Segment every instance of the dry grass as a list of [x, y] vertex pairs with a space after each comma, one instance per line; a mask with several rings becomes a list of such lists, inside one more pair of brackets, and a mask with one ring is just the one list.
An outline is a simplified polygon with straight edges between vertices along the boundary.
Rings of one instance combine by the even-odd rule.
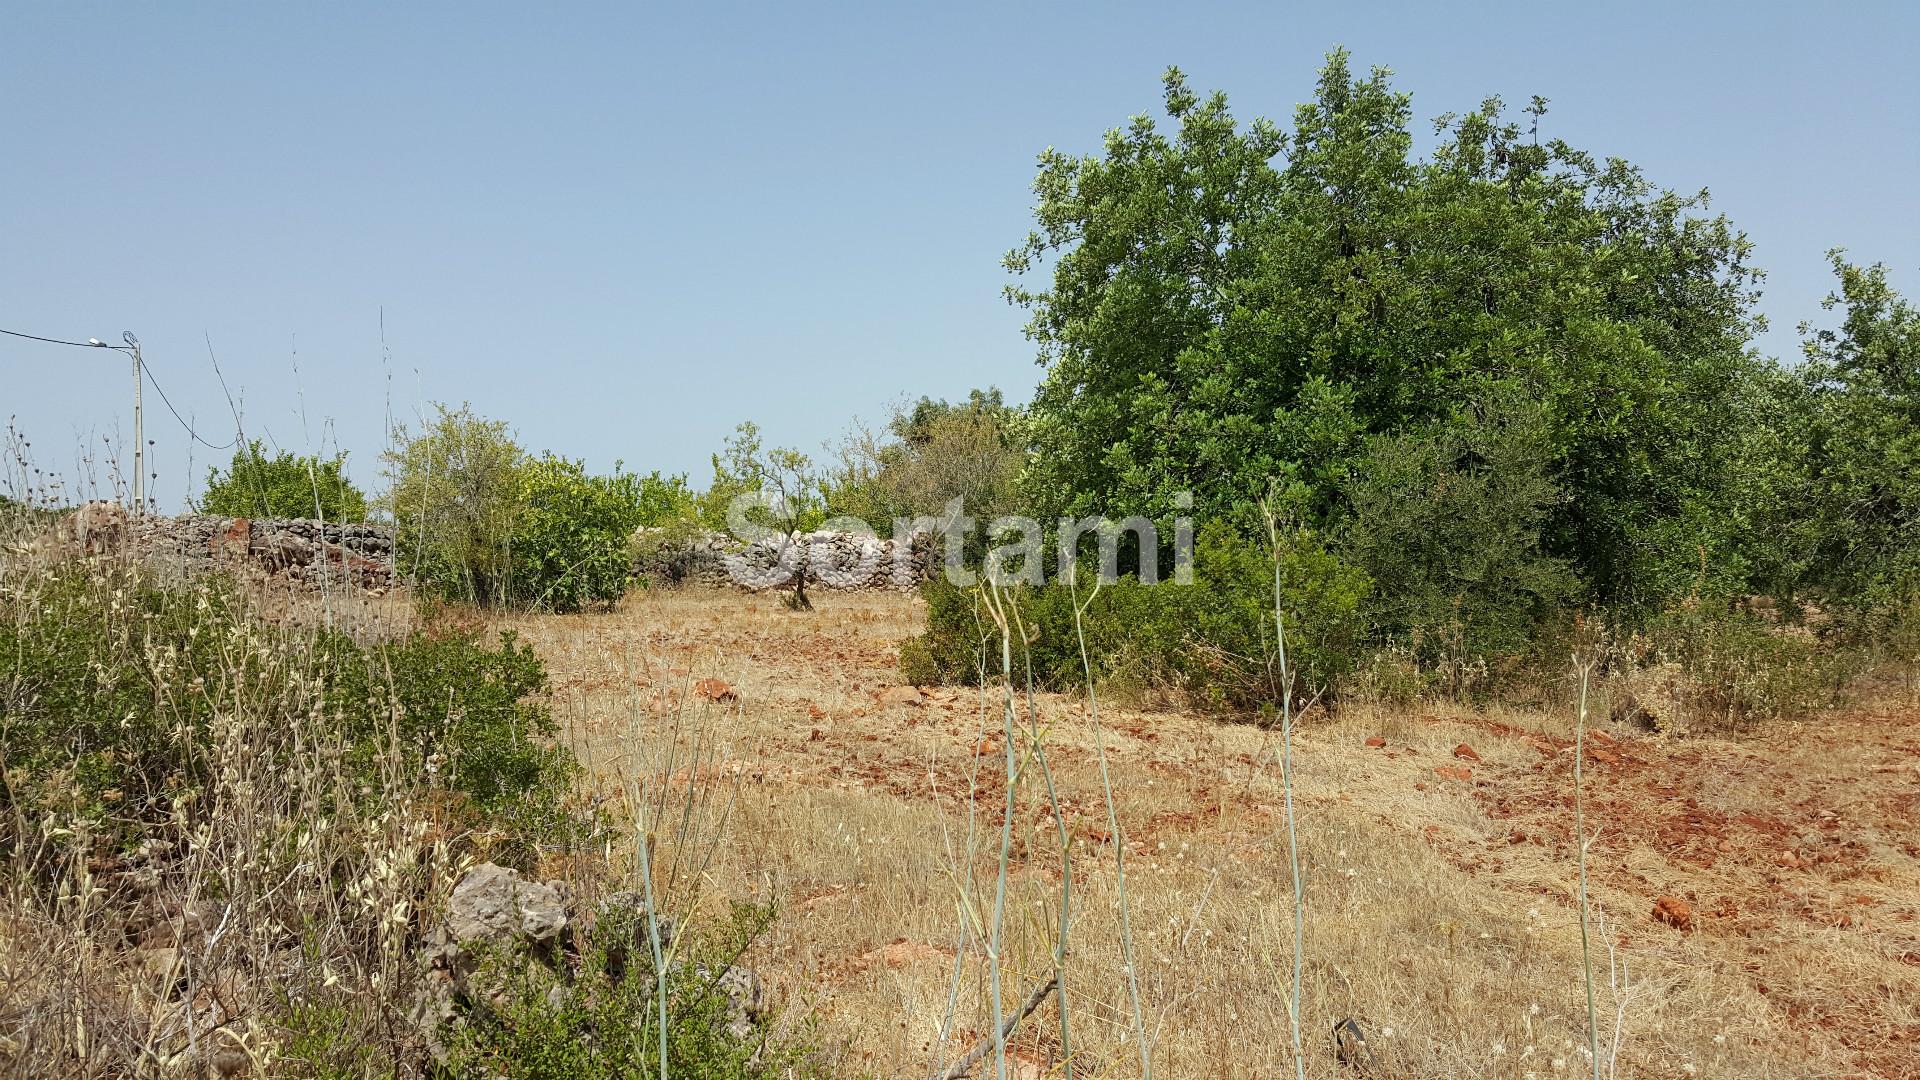
[[[777, 598], [688, 592], [639, 595], [618, 615], [510, 618], [550, 663], [557, 716], [613, 798], [639, 762], [657, 762], [686, 722], [666, 703], [699, 678], [725, 679], [741, 699], [710, 710], [718, 778], [740, 783], [730, 825], [702, 882], [712, 895], [778, 901], [784, 915], [752, 959], [782, 998], [820, 1016], [838, 1075], [922, 1076], [986, 1031], [984, 960], [962, 912], [990, 896], [1003, 776], [998, 705], [972, 690], [933, 691], [921, 705], [883, 699], [896, 684], [894, 643], [919, 627], [913, 598], [822, 594], [812, 614], [787, 612]], [[1587, 767], [1594, 901], [1604, 924], [1596, 941], [1603, 1059], [1619, 1024], [1618, 1076], [1920, 1077], [1920, 928], [1920, 736], [1910, 708], [1819, 717], [1734, 743], [1604, 732]], [[1346, 711], [1309, 722], [1297, 735], [1296, 776], [1307, 905], [1308, 1075], [1353, 1075], [1334, 1063], [1329, 1032], [1338, 1018], [1356, 1017], [1371, 1038], [1381, 1077], [1522, 1077], [1590, 1074], [1574, 887], [1570, 684], [1564, 708], [1499, 713]], [[1140, 981], [1156, 1072], [1166, 1077], [1269, 1077], [1291, 1072], [1286, 999], [1292, 928], [1275, 734], [1179, 712], [1103, 707], [1125, 842]], [[1067, 980], [1077, 1076], [1135, 1076], [1109, 837], [1084, 702], [1041, 694], [1036, 706], [1071, 831], [1075, 911]], [[1013, 1001], [1049, 970], [1062, 858], [1038, 783], [1022, 783], [1016, 816], [1007, 995]], [[1011, 1076], [1063, 1075], [1051, 1003], [1016, 1033]], [[1688, 899], [1694, 924], [1684, 931], [1650, 917], [1657, 896]]]

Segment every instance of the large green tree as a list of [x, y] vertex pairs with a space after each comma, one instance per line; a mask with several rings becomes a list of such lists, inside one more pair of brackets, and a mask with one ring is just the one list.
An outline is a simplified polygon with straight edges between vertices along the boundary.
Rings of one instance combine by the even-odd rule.
[[1840, 284], [1825, 306], [1845, 311], [1837, 328], [1804, 330], [1806, 362], [1800, 374], [1803, 408], [1791, 412], [1802, 456], [1797, 486], [1788, 488], [1780, 516], [1784, 524], [1797, 527], [1800, 580], [1809, 588], [1840, 599], [1898, 600], [1920, 588], [1920, 313], [1892, 288], [1885, 265], [1853, 266], [1836, 251], [1831, 257]]
[[[1748, 351], [1756, 280], [1745, 239], [1723, 218], [1704, 215], [1705, 193], [1687, 198], [1652, 186], [1635, 167], [1539, 137], [1540, 98], [1515, 122], [1496, 98], [1434, 122], [1439, 144], [1425, 157], [1414, 154], [1412, 104], [1381, 69], [1361, 77], [1335, 52], [1288, 129], [1266, 120], [1238, 124], [1221, 94], [1198, 97], [1176, 69], [1165, 77], [1166, 129], [1144, 116], [1109, 134], [1100, 155], [1043, 154], [1036, 183], [1038, 227], [1007, 265], [1047, 280], [1009, 290], [1027, 308], [1046, 373], [1031, 410], [1033, 488], [1061, 512], [1174, 514], [1176, 492], [1195, 492], [1198, 512], [1255, 527], [1255, 500], [1279, 479], [1311, 526], [1337, 533], [1377, 491], [1359, 472], [1384, 437], [1427, 440], [1426, 465], [1483, 480], [1499, 464], [1475, 452], [1477, 426], [1527, 431], [1538, 480], [1499, 486], [1519, 496], [1481, 505], [1486, 521], [1450, 512], [1439, 555], [1484, 536], [1535, 535], [1542, 573], [1563, 562], [1603, 601], [1653, 603], [1699, 587], [1703, 562], [1734, 586], [1744, 573], [1724, 494], [1734, 451], [1721, 439], [1765, 365]], [[1389, 567], [1367, 566], [1378, 581], [1406, 577]], [[1524, 420], [1504, 415], [1523, 401]]]

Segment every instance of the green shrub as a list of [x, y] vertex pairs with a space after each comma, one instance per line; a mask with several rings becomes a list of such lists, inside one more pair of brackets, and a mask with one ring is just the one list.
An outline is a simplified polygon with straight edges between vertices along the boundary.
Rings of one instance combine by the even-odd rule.
[[1488, 406], [1485, 419], [1433, 425], [1420, 431], [1371, 438], [1344, 486], [1346, 511], [1335, 546], [1342, 556], [1366, 571], [1375, 586], [1367, 608], [1373, 627], [1427, 664], [1453, 663], [1524, 652], [1540, 625], [1579, 597], [1579, 583], [1568, 564], [1545, 553], [1542, 533], [1565, 498], [1548, 473], [1554, 460], [1536, 413], [1523, 405]]
[[284, 1040], [278, 1051], [282, 1060], [300, 1068], [294, 1075], [313, 1080], [365, 1080], [372, 1077], [391, 1077], [393, 1072], [379, 1068], [377, 1049], [354, 1030], [352, 1012], [341, 1005], [291, 1002], [285, 1005], [279, 1018]]
[[397, 562], [426, 595], [490, 606], [509, 602], [513, 565], [513, 536], [522, 508], [523, 487], [519, 473], [524, 455], [505, 422], [485, 419], [466, 406], [456, 409], [436, 404], [437, 415], [420, 434], [411, 437], [403, 430], [396, 432], [398, 446], [384, 455], [389, 486], [381, 505], [396, 521]]
[[130, 815], [153, 816], [204, 782], [200, 758], [191, 752], [195, 738], [203, 737], [217, 700], [280, 696], [282, 676], [243, 633], [233, 598], [223, 590], [203, 587], [190, 594], [162, 592], [125, 573], [95, 575], [71, 569], [38, 581], [7, 580], [0, 590], [0, 671], [6, 672], [0, 718], [0, 757], [7, 775], [0, 803], [30, 818], [49, 812], [80, 817], [109, 832]]
[[[661, 1045], [657, 973], [645, 928], [630, 918], [610, 918], [598, 923], [581, 944], [577, 965], [565, 975], [513, 951], [487, 957], [470, 981], [491, 987], [492, 1007], [457, 1032], [449, 1047], [456, 1075], [490, 1076], [508, 1080], [571, 1080], [582, 1077], [633, 1080], [658, 1076]], [[729, 1031], [729, 1004], [719, 979], [771, 921], [771, 909], [737, 904], [730, 924], [690, 948], [691, 954], [670, 959], [667, 979], [666, 1056], [668, 1075], [696, 1080], [748, 1080], [825, 1075], [802, 1042], [763, 1038], [760, 1031]], [[683, 941], [675, 944], [676, 952], [690, 947]]]
[[698, 504], [684, 477], [629, 473], [617, 462], [611, 475], [589, 475], [584, 464], [549, 454], [530, 459], [516, 443], [506, 424], [442, 405], [428, 428], [385, 455], [390, 488], [382, 503], [397, 525], [398, 564], [429, 597], [493, 607], [511, 604], [564, 612], [608, 606], [623, 596], [631, 578], [633, 534], [637, 528], [691, 519], [698, 514]]
[[461, 797], [479, 821], [521, 825], [513, 832], [536, 835], [562, 818], [558, 807], [573, 767], [572, 755], [551, 743], [557, 727], [540, 697], [547, 685], [544, 666], [530, 646], [518, 645], [512, 632], [502, 632], [497, 648], [488, 647], [471, 628], [416, 632], [402, 641], [361, 647], [338, 634], [322, 639], [320, 675], [331, 719], [349, 742], [348, 762], [363, 772], [389, 765], [398, 757], [404, 767], [435, 775], [447, 791]]
[[326, 460], [315, 456], [297, 456], [286, 450], [267, 457], [262, 441], [255, 440], [236, 451], [227, 470], [210, 469], [201, 503], [203, 512], [230, 517], [321, 518], [330, 521], [357, 521], [365, 519], [368, 507], [364, 494], [344, 476], [345, 453]]
[[583, 464], [550, 455], [524, 463], [520, 470], [523, 494], [512, 541], [513, 565], [512, 595], [518, 601], [532, 607], [570, 613], [591, 606], [611, 606], [624, 594], [631, 574], [631, 537], [643, 518], [638, 484], [615, 477], [590, 476]]
[[[323, 717], [326, 737], [337, 738], [344, 767], [360, 775], [365, 792], [386, 790], [378, 771], [399, 768], [445, 791], [471, 821], [532, 838], [552, 829], [572, 766], [570, 754], [549, 744], [555, 725], [538, 696], [545, 686], [544, 668], [531, 650], [505, 637], [498, 648], [485, 647], [472, 633], [418, 633], [402, 641], [362, 645], [340, 632], [305, 638], [253, 620], [237, 593], [215, 582], [163, 589], [126, 570], [69, 568], [31, 579], [8, 577], [0, 589], [0, 750], [7, 783], [0, 785], [0, 836], [8, 823], [53, 813], [80, 817], [104, 834], [128, 839], [199, 797], [208, 787], [205, 747], [237, 713], [278, 719], [286, 730]], [[264, 768], [284, 767], [289, 755], [326, 749], [289, 740], [262, 740], [254, 749]]]
[[[1282, 686], [1274, 626], [1274, 561], [1266, 549], [1217, 524], [1203, 530], [1196, 545], [1193, 582], [1146, 585], [1129, 575], [1095, 589], [1085, 570], [1076, 592], [1087, 608], [1081, 623], [1095, 680], [1176, 692], [1217, 708], [1254, 708], [1279, 702]], [[1350, 664], [1362, 632], [1359, 609], [1368, 587], [1365, 575], [1344, 564], [1310, 536], [1290, 536], [1282, 550], [1280, 572], [1289, 660], [1301, 694], [1329, 686]], [[1000, 674], [1001, 654], [997, 632], [975, 590], [959, 588], [941, 577], [926, 584], [927, 632], [901, 645], [902, 674], [914, 682], [967, 682]], [[1030, 664], [1036, 684], [1060, 690], [1081, 684], [1085, 677], [1075, 622], [1074, 589], [1059, 580], [1013, 593], [1028, 641], [1014, 643], [1014, 678], [1023, 681]]]

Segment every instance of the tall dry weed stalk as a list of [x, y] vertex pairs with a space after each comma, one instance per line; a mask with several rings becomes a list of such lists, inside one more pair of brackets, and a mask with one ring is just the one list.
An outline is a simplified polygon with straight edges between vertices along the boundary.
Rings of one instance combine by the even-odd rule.
[[1057, 1008], [1063, 1080], [1073, 1080], [1075, 1069], [1066, 965], [1070, 951], [1073, 905], [1072, 839], [1046, 750], [1046, 731], [1041, 724], [1034, 694], [1034, 674], [1032, 668], [1032, 639], [1016, 605], [1008, 604], [1004, 609], [1010, 613], [1022, 642], [1026, 715], [1026, 724], [1023, 730], [1030, 752], [1039, 766], [1050, 817], [1057, 834], [1062, 879], [1056, 928], [1053, 940], [1053, 990]]
[[1103, 728], [1099, 718], [1096, 689], [1085, 634], [1085, 615], [1099, 589], [1099, 582], [1083, 604], [1077, 594], [1077, 575], [1069, 577], [1077, 643], [1086, 685], [1090, 724], [1093, 730], [1104, 806], [1107, 816], [1109, 842], [1113, 845], [1123, 967], [1126, 974], [1129, 1006], [1134, 1039], [1139, 1053], [1143, 1080], [1152, 1080], [1152, 1047], [1147, 1037], [1140, 995], [1130, 908], [1130, 894], [1126, 874], [1126, 840], [1118, 818]]
[[1288, 1006], [1296, 1079], [1305, 1079], [1305, 1055], [1302, 1021], [1304, 970], [1304, 935], [1305, 921], [1304, 884], [1301, 876], [1294, 796], [1293, 753], [1293, 674], [1288, 667], [1283, 597], [1281, 536], [1278, 518], [1269, 505], [1263, 503], [1274, 567], [1274, 612], [1282, 705], [1282, 785], [1292, 891], [1293, 917], [1292, 966]]

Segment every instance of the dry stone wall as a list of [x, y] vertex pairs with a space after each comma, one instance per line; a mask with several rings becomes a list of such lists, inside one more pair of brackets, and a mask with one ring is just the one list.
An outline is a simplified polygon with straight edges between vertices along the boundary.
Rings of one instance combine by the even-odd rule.
[[142, 518], [131, 523], [130, 544], [143, 559], [176, 559], [188, 569], [238, 563], [309, 586], [346, 585], [370, 592], [385, 592], [396, 584], [393, 530], [389, 526], [365, 523], [337, 523], [303, 519], [246, 519], [196, 515], [176, 518]]
[[[123, 554], [170, 576], [184, 578], [221, 569], [239, 569], [314, 589], [346, 585], [379, 596], [399, 584], [392, 526], [370, 523], [338, 523], [301, 519], [248, 519], [203, 515], [135, 517], [113, 503], [93, 503], [63, 516], [49, 544], [94, 555]], [[743, 543], [718, 532], [682, 533], [644, 527], [635, 533], [633, 572], [654, 582], [761, 590], [791, 587], [796, 573], [805, 572], [808, 586], [836, 590], [912, 590], [938, 569], [938, 538], [926, 532], [901, 541], [848, 532], [820, 531]]]
[[809, 585], [836, 590], [911, 590], [932, 575], [937, 567], [936, 537], [920, 532], [905, 541], [852, 533], [825, 531], [798, 534], [790, 541], [778, 535], [746, 544], [718, 532], [702, 531], [689, 537], [644, 527], [636, 532], [634, 573], [661, 584], [690, 584], [758, 590], [790, 587], [803, 568]]
[[56, 546], [93, 555], [124, 555], [169, 576], [184, 578], [223, 569], [242, 569], [314, 589], [347, 586], [378, 595], [397, 584], [394, 559], [394, 536], [391, 526], [369, 523], [340, 523], [301, 519], [253, 519], [200, 515], [172, 517], [131, 515], [122, 507], [109, 503], [90, 503], [63, 517], [51, 540]]

